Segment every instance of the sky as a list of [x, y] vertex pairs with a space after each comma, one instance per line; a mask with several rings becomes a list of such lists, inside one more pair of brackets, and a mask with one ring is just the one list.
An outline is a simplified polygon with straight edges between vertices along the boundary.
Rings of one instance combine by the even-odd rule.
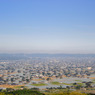
[[56, 53], [75, 54], [95, 54], [95, 0], [0, 0], [0, 53]]

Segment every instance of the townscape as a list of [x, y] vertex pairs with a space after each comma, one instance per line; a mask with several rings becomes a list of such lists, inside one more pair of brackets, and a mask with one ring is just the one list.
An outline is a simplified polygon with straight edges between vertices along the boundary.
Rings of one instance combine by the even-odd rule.
[[[30, 55], [26, 54], [16, 55], [17, 54], [13, 55], [2, 55], [1, 53], [0, 58], [0, 86], [2, 89], [6, 89], [7, 87], [4, 85], [17, 86], [24, 86], [29, 88], [36, 87], [42, 89], [44, 89], [52, 87], [59, 87], [60, 85], [65, 88], [68, 86], [72, 86], [70, 85], [79, 82], [93, 82], [95, 78], [95, 55], [61, 55], [63, 54], [57, 55], [48, 55], [44, 54], [40, 55]], [[94, 87], [95, 85], [91, 85]]]

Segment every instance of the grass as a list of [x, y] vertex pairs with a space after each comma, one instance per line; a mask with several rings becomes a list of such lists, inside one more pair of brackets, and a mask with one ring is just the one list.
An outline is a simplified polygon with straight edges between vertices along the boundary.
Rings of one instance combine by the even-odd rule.
[[93, 79], [92, 82], [95, 83], [95, 79]]
[[56, 85], [63, 85], [61, 84], [66, 85], [72, 85], [68, 83], [64, 83], [56, 82], [51, 82], [51, 84]]
[[51, 84], [56, 85], [60, 85], [62, 83], [56, 82], [51, 82]]
[[73, 85], [68, 83], [63, 83], [61, 84], [68, 85]]
[[79, 85], [83, 86], [85, 84], [81, 83], [76, 83]]
[[76, 80], [74, 81], [81, 82], [82, 82], [82, 80]]
[[38, 83], [36, 84], [32, 84], [30, 85], [37, 86], [46, 86], [47, 84], [42, 83]]
[[22, 88], [22, 86], [21, 86], [17, 86], [13, 88], [18, 89]]
[[95, 81], [95, 79], [92, 80]]

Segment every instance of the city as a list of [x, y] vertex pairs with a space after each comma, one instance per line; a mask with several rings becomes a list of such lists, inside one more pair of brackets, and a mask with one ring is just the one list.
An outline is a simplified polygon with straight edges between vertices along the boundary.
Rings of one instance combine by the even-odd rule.
[[59, 87], [60, 85], [64, 88], [69, 87], [67, 86], [71, 87], [75, 85], [72, 84], [76, 83], [80, 83], [82, 85], [81, 88], [83, 88], [86, 86], [83, 86], [83, 82], [92, 82], [93, 84], [92, 86], [94, 89], [95, 85], [94, 83], [95, 79], [95, 55], [77, 55], [61, 54], [57, 55], [47, 54], [39, 54], [41, 55], [33, 54], [35, 55], [31, 54], [4, 54], [2, 55], [1, 53], [0, 58], [0, 85], [1, 89], [6, 89], [8, 86], [15, 89], [16, 88], [24, 89], [21, 87], [34, 88], [45, 89], [53, 87]]

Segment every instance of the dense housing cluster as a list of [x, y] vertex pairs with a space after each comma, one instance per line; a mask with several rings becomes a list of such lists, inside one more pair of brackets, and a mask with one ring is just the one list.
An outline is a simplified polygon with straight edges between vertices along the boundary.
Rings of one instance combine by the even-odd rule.
[[[0, 85], [8, 84], [9, 85], [26, 85], [30, 86], [29, 85], [38, 83], [48, 84], [52, 81], [56, 79], [62, 79], [68, 77], [86, 78], [90, 79], [93, 74], [94, 76], [95, 72], [95, 56], [93, 55], [76, 55], [78, 56], [70, 55], [51, 55], [45, 55], [38, 57], [40, 56], [26, 55], [7, 55], [7, 57], [1, 56], [0, 54]], [[51, 86], [50, 84], [49, 86]], [[36, 81], [37, 80], [39, 81]]]

